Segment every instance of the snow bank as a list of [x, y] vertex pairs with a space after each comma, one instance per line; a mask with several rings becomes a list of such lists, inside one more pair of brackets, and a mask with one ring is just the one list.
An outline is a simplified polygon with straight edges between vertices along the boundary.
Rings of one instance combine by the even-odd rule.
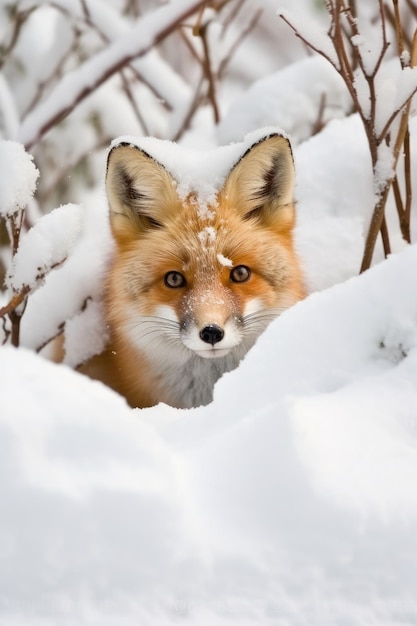
[[162, 406], [131, 412], [122, 399], [100, 384], [91, 382], [63, 366], [56, 366], [27, 351], [0, 347], [2, 412], [1, 427], [0, 612], [6, 624], [154, 624], [188, 623], [211, 626], [230, 624], [371, 624], [387, 625], [416, 623], [415, 587], [417, 500], [415, 489], [417, 474], [416, 422], [417, 390], [417, 293], [411, 288], [417, 256], [415, 245], [359, 277], [307, 299], [282, 315], [267, 330], [239, 368], [219, 381], [212, 405], [185, 412]]

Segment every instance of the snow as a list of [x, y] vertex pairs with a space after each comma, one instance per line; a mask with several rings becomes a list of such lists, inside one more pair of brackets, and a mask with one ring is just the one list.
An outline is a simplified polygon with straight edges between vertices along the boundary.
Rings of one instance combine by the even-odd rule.
[[102, 302], [94, 300], [87, 300], [84, 310], [77, 314], [66, 322], [65, 329], [65, 339], [64, 344], [65, 354], [63, 362], [68, 365], [75, 368], [81, 363], [86, 361], [95, 355], [100, 354], [106, 347], [109, 338], [103, 323], [103, 313]]
[[115, 139], [111, 144], [111, 148], [124, 144], [139, 148], [164, 166], [173, 177], [177, 184], [176, 190], [181, 199], [185, 199], [192, 193], [196, 194], [202, 218], [205, 214], [210, 219], [207, 206], [215, 203], [216, 194], [225, 181], [227, 175], [250, 147], [270, 135], [277, 134], [289, 139], [288, 133], [279, 127], [273, 126], [265, 126], [244, 134], [244, 140], [220, 146], [204, 151], [188, 148], [168, 140], [163, 140], [153, 137], [122, 136]]
[[20, 239], [18, 250], [14, 256], [10, 274], [8, 278], [8, 285], [16, 292], [26, 286], [33, 289], [39, 282], [43, 282], [44, 278], [54, 266], [60, 265], [67, 257], [81, 229], [81, 207], [74, 205], [67, 205], [58, 208], [45, 216], [26, 233]]
[[[318, 122], [322, 123], [345, 115], [351, 106], [346, 88], [342, 79], [331, 65], [321, 57], [310, 57], [296, 63], [296, 72], [292, 64], [271, 75], [256, 81], [245, 94], [239, 96], [229, 109], [216, 130], [221, 144], [240, 139], [242, 134], [267, 125], [274, 125], [284, 128], [296, 144], [310, 136]], [[320, 120], [321, 107], [323, 109]]]
[[308, 41], [312, 48], [325, 56], [332, 64], [335, 68], [339, 68], [339, 62], [335, 48], [326, 28], [320, 23], [310, 16], [307, 16], [303, 13], [288, 9], [284, 6], [280, 6], [277, 12], [278, 16], [290, 25], [293, 30], [297, 32], [301, 39]]
[[401, 110], [404, 106], [409, 98], [414, 95], [417, 89], [417, 68], [406, 68], [402, 69], [400, 64], [397, 60], [396, 62], [386, 63], [381, 69], [377, 76], [376, 83], [377, 94], [381, 94], [381, 100], [377, 100], [376, 119], [376, 131], [379, 136], [384, 136], [384, 132], [393, 112]]
[[[417, 392], [414, 382], [417, 372], [417, 293], [409, 287], [417, 257], [415, 245], [363, 275], [305, 300], [274, 322], [239, 367], [219, 382], [212, 405], [184, 412], [164, 406], [134, 412], [111, 391], [63, 366], [55, 366], [22, 349], [0, 348], [2, 379], [1, 449], [3, 514], [0, 520], [2, 613], [7, 624], [30, 623], [76, 623], [173, 624], [179, 619], [204, 626], [233, 622], [275, 624], [377, 624], [414, 623], [417, 498], [415, 494], [417, 467], [415, 411]], [[16, 377], [25, 394], [15, 394]]]
[[36, 184], [39, 173], [33, 162], [33, 157], [26, 152], [20, 143], [12, 141], [0, 140], [0, 168], [5, 184], [0, 185], [0, 216], [5, 217], [10, 216], [17, 211], [24, 208], [31, 199], [36, 188]]
[[217, 254], [217, 258], [220, 264], [221, 265], [225, 267], [232, 267], [233, 265], [233, 261], [230, 259], [221, 254]]
[[19, 123], [16, 105], [12, 92], [3, 75], [1, 73], [0, 78], [0, 107], [2, 120], [1, 120], [6, 132], [6, 136], [13, 140], [16, 137], [18, 130]]
[[[11, 269], [9, 287], [33, 286], [21, 323], [21, 348], [0, 345], [0, 624], [10, 626], [173, 626], [180, 623], [202, 626], [340, 626], [411, 626], [417, 624], [416, 577], [417, 555], [417, 292], [414, 288], [417, 248], [402, 241], [392, 199], [386, 212], [393, 254], [385, 261], [379, 244], [373, 268], [357, 277], [375, 196], [372, 165], [360, 116], [343, 117], [346, 103], [336, 76], [311, 58], [262, 80], [236, 100], [218, 133], [222, 141], [245, 140], [203, 152], [157, 139], [124, 135], [114, 142], [126, 141], [151, 154], [173, 174], [182, 197], [196, 191], [200, 210], [205, 210], [230, 169], [252, 143], [281, 126], [294, 133], [297, 213], [296, 240], [311, 295], [273, 321], [239, 367], [217, 383], [212, 404], [186, 411], [162, 405], [135, 411], [111, 390], [71, 369], [103, 347], [108, 334], [102, 315], [102, 285], [113, 248], [103, 187], [85, 194], [82, 205], [68, 204], [39, 219], [23, 237]], [[0, 142], [0, 206], [3, 217], [31, 202], [38, 175], [32, 159], [19, 143]], [[378, 87], [388, 100], [381, 102], [381, 122], [415, 84], [415, 72], [386, 67]], [[307, 139], [302, 123], [314, 121], [321, 90], [319, 78], [340, 109], [322, 131]], [[34, 353], [58, 331], [67, 319], [65, 364], [57, 365]], [[116, 48], [118, 26], [96, 0], [91, 5]], [[18, 118], [8, 84], [0, 82], [0, 99], [5, 97], [8, 125], [13, 132]], [[42, 101], [48, 110], [70, 100], [63, 81]], [[186, 146], [205, 144], [212, 131], [201, 123], [188, 131]], [[387, 149], [378, 163], [377, 180], [383, 181], [392, 172], [391, 152]], [[326, 35], [320, 25], [314, 32], [301, 11], [296, 22], [321, 45]], [[33, 116], [20, 127], [20, 138], [34, 136], [40, 127]], [[410, 120], [411, 160], [417, 160], [417, 116]], [[209, 225], [200, 235], [207, 246], [216, 234]], [[414, 200], [411, 229], [413, 242], [417, 235]], [[59, 1], [73, 11], [81, 11], [81, 3]], [[117, 101], [113, 99], [107, 118], [116, 117]], [[233, 262], [219, 254], [218, 263], [228, 268]], [[417, 169], [413, 167], [412, 187], [417, 190]], [[97, 166], [104, 176], [105, 154]], [[44, 281], [38, 277], [54, 265]], [[60, 136], [70, 139], [71, 126]], [[284, 14], [295, 21], [295, 11]], [[186, 89], [177, 99], [186, 101]]]
[[375, 166], [374, 177], [375, 195], [378, 196], [384, 189], [387, 181], [393, 178], [395, 174], [394, 165], [394, 160], [391, 147], [383, 143], [378, 147], [378, 160]]
[[[100, 301], [103, 288], [104, 273], [113, 248], [111, 240], [107, 213], [102, 191], [85, 197], [85, 202], [82, 211], [77, 207], [71, 218], [77, 221], [81, 216], [80, 234], [71, 249], [65, 262], [48, 274], [41, 287], [29, 298], [21, 325], [21, 342], [23, 346], [38, 350], [44, 343], [57, 334], [63, 322], [79, 316], [80, 312], [92, 300], [96, 302]], [[87, 326], [94, 325], [91, 317], [95, 311], [96, 332], [90, 338], [92, 343], [83, 341], [87, 329], [85, 329], [79, 340], [69, 348], [71, 364], [78, 364], [90, 356], [94, 346], [100, 346], [97, 334], [106, 337], [106, 330], [100, 315], [101, 307], [94, 305], [92, 309], [87, 308], [83, 315]], [[46, 218], [42, 218], [39, 224]]]

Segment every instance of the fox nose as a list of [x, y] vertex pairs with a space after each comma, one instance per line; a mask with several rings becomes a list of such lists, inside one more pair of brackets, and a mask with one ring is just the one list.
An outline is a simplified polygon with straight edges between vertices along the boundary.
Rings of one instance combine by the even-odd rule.
[[216, 324], [210, 324], [205, 327], [200, 331], [199, 335], [202, 340], [206, 343], [213, 345], [219, 342], [223, 339], [224, 335], [224, 330]]

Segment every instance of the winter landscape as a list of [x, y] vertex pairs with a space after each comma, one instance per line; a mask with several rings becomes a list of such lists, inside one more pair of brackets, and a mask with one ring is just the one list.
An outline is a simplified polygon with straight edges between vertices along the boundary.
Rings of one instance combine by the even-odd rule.
[[[331, 22], [324, 3], [301, 0], [259, 2], [231, 0], [223, 7], [190, 0], [138, 3], [119, 0], [24, 0], [14, 3], [0, 1], [3, 58], [0, 79], [0, 160], [1, 270], [5, 283], [0, 305], [21, 315], [20, 332], [7, 313], [0, 328], [0, 624], [6, 626], [152, 625], [401, 626], [417, 625], [417, 254], [416, 193], [411, 203], [409, 243], [398, 218], [398, 195], [391, 188], [385, 208], [385, 230], [389, 235], [389, 255], [378, 234], [371, 268], [359, 275], [373, 212], [396, 168], [399, 193], [417, 189], [417, 108], [411, 99], [417, 88], [416, 3], [403, 2], [404, 42], [398, 51], [394, 2], [346, 2], [351, 11], [358, 10], [359, 31], [352, 38], [365, 70], [354, 68], [355, 101], [335, 67], [340, 61], [328, 35]], [[103, 348], [107, 337], [101, 310], [102, 281], [112, 249], [103, 181], [108, 147], [115, 137], [150, 135], [179, 142], [202, 183], [219, 176], [218, 148], [263, 128], [283, 130], [291, 136], [296, 167], [297, 245], [311, 295], [273, 321], [239, 367], [217, 383], [212, 404], [185, 411], [161, 405], [131, 410], [122, 397], [73, 370], [82, 361]], [[66, 364], [56, 365], [38, 353], [66, 325]], [[364, 121], [372, 119], [381, 139], [373, 156]], [[199, 172], [197, 150], [212, 151], [212, 168]], [[206, 27], [197, 43], [184, 25]], [[375, 99], [367, 90], [376, 65]], [[191, 170], [177, 164], [178, 176], [186, 180]], [[386, 43], [382, 36], [380, 7], [384, 6]], [[402, 135], [403, 119], [408, 121], [407, 139]], [[161, 157], [171, 158], [169, 143]], [[201, 63], [189, 51], [192, 44]]]

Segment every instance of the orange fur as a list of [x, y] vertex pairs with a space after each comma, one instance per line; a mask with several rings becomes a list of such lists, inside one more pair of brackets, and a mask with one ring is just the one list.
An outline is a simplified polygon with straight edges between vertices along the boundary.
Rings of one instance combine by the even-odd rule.
[[293, 198], [293, 167], [291, 151], [287, 140], [279, 135], [271, 135], [253, 146], [232, 169], [214, 203], [201, 209], [200, 199], [193, 193], [183, 200], [177, 194], [175, 181], [164, 167], [136, 147], [122, 144], [112, 149], [109, 159], [107, 183], [112, 231], [116, 242], [116, 252], [108, 274], [105, 299], [107, 320], [111, 333], [111, 343], [106, 351], [83, 366], [82, 371], [103, 381], [124, 395], [132, 407], [151, 406], [161, 401], [179, 407], [191, 407], [211, 401], [214, 383], [222, 373], [235, 367], [273, 317], [305, 296], [303, 278], [293, 244], [294, 209]]

